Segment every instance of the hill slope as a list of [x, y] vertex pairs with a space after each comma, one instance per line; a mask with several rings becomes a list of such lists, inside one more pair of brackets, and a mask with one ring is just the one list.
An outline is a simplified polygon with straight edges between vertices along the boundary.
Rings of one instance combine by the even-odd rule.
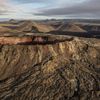
[[67, 41], [67, 40], [62, 42], [43, 45], [39, 44], [29, 45], [0, 45], [0, 100], [8, 100], [8, 99], [12, 100], [16, 99], [17, 100], [29, 100], [27, 99], [34, 100], [89, 100], [87, 99], [94, 100], [99, 100], [100, 92], [100, 79], [99, 81], [100, 75], [100, 40], [96, 39], [75, 38], [73, 40]]
[[19, 27], [18, 25], [15, 29], [20, 31], [23, 32], [49, 32], [54, 30], [54, 28], [50, 25], [42, 23], [29, 21], [25, 21], [21, 23], [20, 22]]
[[63, 24], [60, 26], [59, 26], [57, 30], [62, 31], [75, 32], [86, 32], [86, 31], [77, 25], [76, 25], [73, 23], [69, 23], [67, 24]]

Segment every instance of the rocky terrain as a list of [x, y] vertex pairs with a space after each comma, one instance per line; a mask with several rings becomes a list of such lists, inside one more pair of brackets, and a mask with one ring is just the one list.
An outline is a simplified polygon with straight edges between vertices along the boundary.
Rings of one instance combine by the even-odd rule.
[[[100, 39], [95, 37], [89, 37], [91, 38], [73, 36], [65, 35], [57, 35], [53, 34], [53, 35], [48, 34], [28, 33], [23, 35], [23, 34], [18, 33], [16, 36], [15, 32], [13, 35], [9, 34], [4, 34], [0, 35], [0, 100], [99, 100], [100, 98]], [[17, 25], [16, 28], [17, 30]], [[20, 34], [21, 36], [18, 35]]]
[[33, 21], [27, 20], [29, 21], [14, 21], [16, 22], [9, 21], [4, 23], [0, 23], [0, 33], [4, 33], [11, 32], [9, 33], [13, 32], [11, 33], [22, 32], [27, 32], [25, 33], [30, 32], [35, 32], [33, 33], [41, 32], [45, 33], [55, 31], [74, 32], [84, 32], [82, 33], [91, 32], [100, 32], [100, 24], [86, 23], [70, 22], [54, 22], [56, 21], [51, 22], [47, 21], [49, 22], [45, 22]]

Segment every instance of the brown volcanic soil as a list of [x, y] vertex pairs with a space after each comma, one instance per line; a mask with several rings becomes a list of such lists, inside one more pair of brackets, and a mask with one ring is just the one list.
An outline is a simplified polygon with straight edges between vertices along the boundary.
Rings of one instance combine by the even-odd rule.
[[14, 29], [21, 31], [22, 33], [22, 31], [25, 32], [49, 32], [54, 30], [54, 29], [51, 25], [43, 23], [35, 22], [30, 21], [26, 21], [24, 22], [19, 24], [19, 26]]
[[2, 33], [2, 35], [6, 33], [6, 34], [9, 33], [18, 33], [19, 31], [20, 30], [13, 29], [8, 27], [12, 27], [8, 25], [9, 26], [5, 26], [7, 25], [6, 23], [4, 27], [3, 25], [0, 25], [0, 36]]
[[26, 21], [21, 23], [20, 23], [18, 27], [16, 27], [16, 29], [21, 31], [22, 32], [32, 32], [33, 29], [35, 31], [33, 32], [38, 32], [38, 29], [37, 28], [33, 26], [33, 22], [31, 21]]
[[26, 21], [24, 21], [17, 23], [17, 20], [15, 24], [10, 22], [8, 23], [2, 24], [4, 25], [0, 24], [0, 33], [5, 33], [10, 32], [14, 33], [19, 32], [31, 32], [35, 33], [40, 32], [41, 34], [41, 32], [45, 33], [48, 32], [57, 31], [72, 32], [96, 32], [94, 31], [100, 32], [100, 25], [93, 25], [89, 24], [85, 25], [81, 23], [82, 24], [74, 23], [66, 23], [68, 22], [64, 23], [57, 23], [57, 22], [50, 24], [52, 23], [40, 22]]
[[39, 23], [34, 23], [34, 27], [36, 27], [37, 28], [39, 32], [49, 32], [55, 30], [53, 26], [52, 28], [52, 26], [48, 24], [41, 23], [37, 22]]
[[0, 27], [0, 33], [10, 32], [11, 30], [11, 29], [1, 26]]
[[70, 40], [68, 40], [61, 42], [43, 45], [42, 44], [26, 45], [0, 45], [0, 100], [99, 100], [100, 96], [100, 44], [100, 40], [91, 38], [93, 39], [77, 38], [77, 37], [69, 41]]
[[79, 26], [74, 24], [75, 23], [69, 23], [67, 24], [63, 24], [59, 27], [58, 28], [57, 30], [61, 31], [74, 32], [87, 32]]

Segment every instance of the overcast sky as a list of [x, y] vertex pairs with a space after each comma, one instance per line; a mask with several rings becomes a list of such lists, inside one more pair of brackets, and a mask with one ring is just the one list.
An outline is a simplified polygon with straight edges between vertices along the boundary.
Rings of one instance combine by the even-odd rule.
[[95, 18], [100, 19], [100, 0], [0, 0], [0, 18], [5, 18], [22, 19], [37, 19], [54, 18]]

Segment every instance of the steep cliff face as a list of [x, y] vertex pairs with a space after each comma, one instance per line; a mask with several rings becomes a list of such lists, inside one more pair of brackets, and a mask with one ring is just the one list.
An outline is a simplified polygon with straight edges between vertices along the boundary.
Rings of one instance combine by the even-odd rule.
[[56, 43], [52, 44], [48, 44], [42, 45], [43, 44], [25, 45], [1, 45], [0, 48], [0, 100], [99, 100], [100, 94], [100, 64], [100, 40], [95, 39], [75, 38], [73, 40]]

